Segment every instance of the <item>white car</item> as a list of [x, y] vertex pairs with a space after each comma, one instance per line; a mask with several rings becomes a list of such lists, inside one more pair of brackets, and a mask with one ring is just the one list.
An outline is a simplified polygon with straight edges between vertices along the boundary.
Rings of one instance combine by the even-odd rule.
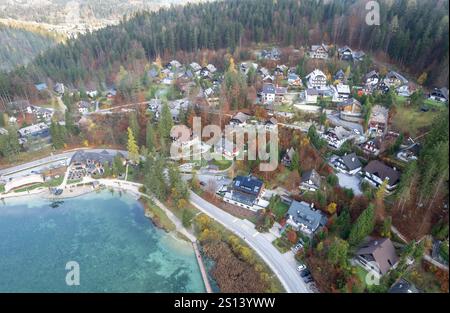
[[360, 135], [361, 134], [359, 130], [357, 129], [353, 129], [353, 130], [355, 134]]
[[297, 271], [300, 272], [305, 269], [306, 269], [306, 266], [303, 264], [302, 264], [297, 267]]

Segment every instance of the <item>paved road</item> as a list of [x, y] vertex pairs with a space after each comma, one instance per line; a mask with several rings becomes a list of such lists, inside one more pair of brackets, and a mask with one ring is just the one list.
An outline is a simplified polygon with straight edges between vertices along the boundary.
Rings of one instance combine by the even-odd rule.
[[340, 119], [338, 114], [327, 114], [327, 117], [330, 122], [334, 125], [343, 127], [349, 129], [353, 131], [354, 129], [358, 130], [362, 135], [364, 132], [364, 130], [361, 124], [345, 121], [344, 121]]
[[296, 266], [295, 262], [289, 262], [272, 244], [268, 238], [255, 230], [253, 224], [248, 221], [239, 219], [229, 214], [213, 205], [192, 192], [190, 200], [192, 204], [200, 210], [219, 222], [235, 234], [246, 241], [247, 244], [255, 250], [268, 265], [277, 276], [283, 285], [287, 292], [296, 293], [307, 293], [311, 292], [301, 278], [299, 274], [296, 270]]

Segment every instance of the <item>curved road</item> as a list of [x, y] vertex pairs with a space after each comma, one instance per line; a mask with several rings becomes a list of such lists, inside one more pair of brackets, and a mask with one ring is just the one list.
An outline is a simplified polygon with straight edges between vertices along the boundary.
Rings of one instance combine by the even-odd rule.
[[237, 218], [208, 202], [193, 192], [191, 192], [190, 202], [197, 208], [224, 226], [245, 241], [252, 249], [256, 251], [277, 276], [287, 292], [294, 293], [307, 293], [311, 292], [303, 281], [293, 265], [277, 250], [267, 238], [255, 230], [253, 224], [247, 221]]

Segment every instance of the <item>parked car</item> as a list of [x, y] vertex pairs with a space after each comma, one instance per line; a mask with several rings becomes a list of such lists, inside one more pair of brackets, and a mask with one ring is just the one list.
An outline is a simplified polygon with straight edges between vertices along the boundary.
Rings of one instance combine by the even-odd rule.
[[313, 279], [311, 275], [307, 275], [309, 276], [303, 277], [304, 282], [307, 284], [313, 282]]
[[202, 181], [200, 181], [200, 185], [202, 186], [206, 186], [206, 183]]
[[302, 270], [306, 269], [306, 266], [303, 264], [301, 264], [297, 267], [297, 271], [301, 272]]

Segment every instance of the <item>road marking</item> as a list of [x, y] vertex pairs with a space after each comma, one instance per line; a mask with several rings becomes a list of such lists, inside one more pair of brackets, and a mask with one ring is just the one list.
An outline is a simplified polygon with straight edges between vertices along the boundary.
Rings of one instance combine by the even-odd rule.
[[255, 237], [260, 233], [258, 232], [256, 232], [251, 236]]
[[236, 217], [233, 221], [233, 223], [236, 223], [238, 220]]

